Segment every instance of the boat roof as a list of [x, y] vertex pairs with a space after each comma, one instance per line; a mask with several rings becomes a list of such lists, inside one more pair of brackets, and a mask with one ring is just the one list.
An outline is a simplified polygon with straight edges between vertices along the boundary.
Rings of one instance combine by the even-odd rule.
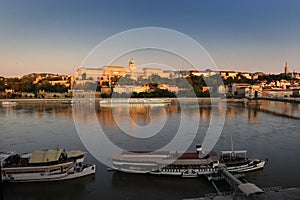
[[85, 155], [87, 152], [85, 152], [78, 150], [71, 150], [73, 151], [69, 151], [67, 152], [68, 158], [74, 158]]
[[56, 161], [58, 161], [60, 156], [63, 151], [63, 149], [53, 150], [54, 149], [51, 149], [47, 150], [38, 150], [33, 152], [31, 158], [30, 157], [29, 162], [30, 164], [39, 163], [46, 163]]
[[236, 151], [221, 151], [221, 154], [243, 154], [247, 153], [247, 150], [240, 150]]
[[16, 153], [14, 152], [0, 152], [0, 162], [2, 162], [7, 158]]
[[206, 155], [201, 156], [194, 152], [183, 152], [185, 153], [176, 152], [160, 151], [154, 152], [142, 151], [128, 152], [124, 151], [124, 152], [118, 154], [114, 154], [112, 158], [114, 159], [112, 160], [120, 160], [134, 162], [151, 162], [163, 164], [172, 164], [170, 163], [177, 164], [207, 164], [211, 162], [218, 161], [219, 159], [216, 153], [214, 152], [210, 152], [208, 157], [204, 156]]

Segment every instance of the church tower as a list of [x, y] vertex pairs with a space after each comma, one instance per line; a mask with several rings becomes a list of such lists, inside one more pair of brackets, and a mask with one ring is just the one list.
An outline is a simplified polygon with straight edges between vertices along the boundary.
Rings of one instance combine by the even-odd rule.
[[289, 63], [285, 62], [284, 72], [287, 76], [288, 72], [288, 64]]
[[132, 58], [129, 63], [129, 68], [131, 72], [136, 70], [136, 65], [134, 59]]

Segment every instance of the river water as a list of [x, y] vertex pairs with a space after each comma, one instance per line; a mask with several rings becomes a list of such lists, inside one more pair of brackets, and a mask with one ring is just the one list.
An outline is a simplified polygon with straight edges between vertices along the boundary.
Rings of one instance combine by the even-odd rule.
[[[175, 102], [166, 106], [159, 105], [155, 106], [141, 105], [128, 107], [120, 105], [112, 107], [102, 107], [97, 103], [79, 103], [73, 106], [68, 104], [43, 102], [35, 103], [20, 103], [16, 106], [0, 107], [0, 151], [13, 150], [19, 152], [31, 152], [37, 149], [63, 147], [67, 149], [74, 149], [87, 150], [76, 127], [80, 123], [87, 125], [94, 122], [89, 121], [90, 115], [95, 114], [98, 123], [106, 136], [114, 145], [127, 150], [156, 150], [162, 148], [175, 137], [175, 133], [179, 130], [183, 132], [182, 142], [192, 140], [188, 150], [195, 151], [194, 146], [202, 141], [214, 116], [225, 115], [225, 122], [219, 139], [214, 147], [213, 151], [229, 150], [231, 146], [231, 135], [233, 139], [234, 149], [239, 150], [248, 149], [248, 157], [268, 158], [268, 162], [264, 169], [246, 174], [247, 180], [256, 184], [261, 187], [277, 186], [288, 187], [300, 187], [300, 173], [299, 169], [300, 159], [300, 148], [299, 119], [261, 111], [255, 106], [248, 106], [243, 103], [218, 101], [213, 103], [203, 102], [198, 106], [187, 103], [181, 105]], [[68, 181], [39, 183], [6, 183], [2, 185], [4, 199], [11, 200], [15, 199], [30, 200], [41, 199], [45, 200], [62, 199], [178, 199], [203, 196], [208, 193], [215, 192], [213, 187], [203, 178], [186, 179], [178, 177], [159, 176], [128, 174], [117, 172], [107, 171], [107, 167], [89, 153], [85, 161], [97, 164], [97, 173], [93, 176]], [[141, 134], [133, 127], [137, 126], [146, 128], [150, 124], [160, 132], [147, 138], [147, 133], [136, 138], [134, 134]], [[124, 134], [118, 125], [124, 123], [132, 135]], [[231, 189], [225, 184], [219, 181], [218, 185], [222, 191]], [[299, 112], [299, 106], [291, 105], [292, 112]], [[191, 133], [194, 129], [193, 124], [197, 126], [195, 137]], [[183, 127], [179, 128], [183, 119], [187, 122]], [[124, 117], [122, 117], [129, 113], [131, 121]]]

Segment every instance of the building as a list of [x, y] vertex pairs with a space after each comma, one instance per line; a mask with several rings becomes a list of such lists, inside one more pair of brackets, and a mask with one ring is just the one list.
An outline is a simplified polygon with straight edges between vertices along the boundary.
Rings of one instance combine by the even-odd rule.
[[232, 86], [232, 94], [233, 96], [238, 98], [242, 98], [246, 97], [246, 94], [248, 94], [251, 86], [250, 84], [242, 83], [233, 83]]
[[293, 90], [290, 90], [278, 88], [273, 88], [271, 89], [264, 89], [262, 92], [262, 96], [268, 98], [284, 98], [289, 97], [293, 95]]
[[248, 79], [252, 79], [252, 74], [247, 72], [240, 72], [239, 74], [243, 76]]
[[105, 69], [104, 70], [102, 76], [100, 79], [100, 85], [103, 85], [104, 82], [108, 82], [110, 86], [111, 85], [116, 85], [118, 80], [122, 77], [128, 73], [128, 69], [121, 66], [107, 66], [103, 68]]
[[104, 70], [101, 68], [88, 68], [82, 67], [84, 68], [79, 68], [76, 70], [75, 77], [75, 81], [99, 81], [103, 75]]
[[137, 70], [136, 69], [136, 65], [134, 59], [132, 58], [129, 62], [129, 68], [130, 72]]
[[157, 75], [162, 77], [161, 75], [163, 74], [163, 70], [162, 69], [154, 68], [143, 68], [144, 76], [145, 77], [149, 77], [153, 75]]
[[134, 92], [137, 86], [129, 85], [117, 85], [113, 88], [113, 92], [116, 93], [121, 94], [123, 93], [130, 94]]
[[233, 79], [237, 76], [238, 72], [232, 71], [221, 71], [218, 73], [222, 76], [221, 77], [225, 79], [225, 80], [230, 77]]
[[177, 86], [165, 84], [159, 84], [157, 87], [158, 89], [167, 90], [170, 92], [173, 92], [178, 93], [179, 89]]
[[143, 70], [139, 69], [136, 68], [136, 64], [133, 58], [129, 61], [129, 67], [128, 65], [129, 73], [129, 77], [134, 80], [137, 80], [139, 76], [140, 77], [144, 75], [144, 74]]
[[191, 70], [190, 69], [189, 74], [195, 76], [200, 76], [207, 77], [212, 76], [218, 74], [220, 74], [220, 72], [209, 70], [211, 69], [206, 69], [205, 71], [197, 70]]
[[64, 85], [65, 87], [69, 87], [70, 86], [70, 82], [67, 80], [58, 80], [56, 81], [49, 81], [49, 82], [52, 86], [57, 85]]
[[288, 72], [288, 64], [289, 63], [285, 62], [284, 72], [287, 76]]

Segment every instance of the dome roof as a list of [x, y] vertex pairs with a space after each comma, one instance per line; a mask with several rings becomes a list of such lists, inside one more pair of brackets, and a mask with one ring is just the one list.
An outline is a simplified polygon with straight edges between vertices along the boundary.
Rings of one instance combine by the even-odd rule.
[[129, 65], [134, 64], [135, 64], [135, 62], [133, 58], [132, 58], [129, 63]]

